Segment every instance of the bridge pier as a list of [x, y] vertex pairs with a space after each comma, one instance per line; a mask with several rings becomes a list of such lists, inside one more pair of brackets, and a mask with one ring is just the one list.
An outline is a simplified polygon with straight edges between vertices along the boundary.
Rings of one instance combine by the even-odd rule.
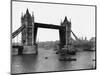
[[24, 50], [23, 46], [17, 46], [19, 45], [15, 46], [13, 44], [12, 49], [12, 50], [17, 49], [18, 51], [18, 55], [22, 55], [23, 53], [23, 48]]
[[38, 52], [38, 46], [35, 42], [34, 47], [35, 53], [37, 56]]
[[23, 53], [23, 46], [20, 46], [18, 49], [18, 55], [22, 55]]

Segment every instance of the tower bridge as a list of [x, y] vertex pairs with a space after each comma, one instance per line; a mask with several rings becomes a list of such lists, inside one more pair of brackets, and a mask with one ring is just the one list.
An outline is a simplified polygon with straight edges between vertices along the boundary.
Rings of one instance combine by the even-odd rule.
[[[72, 32], [71, 27], [71, 22], [69, 21], [68, 20], [66, 16], [63, 22], [62, 21], [60, 26], [58, 25], [47, 24], [41, 23], [36, 23], [34, 20], [34, 14], [31, 15], [28, 10], [28, 8], [25, 14], [21, 16], [21, 27], [20, 27], [15, 31], [12, 33], [12, 39], [16, 37], [20, 32], [22, 36], [21, 39], [22, 47], [25, 46], [32, 47], [35, 51], [36, 49], [36, 55], [38, 53], [37, 48], [37, 46], [36, 41], [38, 28], [44, 28], [55, 29], [59, 30], [59, 33], [60, 37], [59, 35], [60, 41], [59, 39], [60, 42], [60, 46], [59, 44], [60, 48], [60, 49], [64, 47], [66, 44], [67, 48], [71, 43], [70, 41], [71, 37], [71, 33], [76, 37], [74, 38], [78, 39], [76, 35]], [[16, 46], [13, 46], [13, 48], [17, 48], [16, 47], [19, 48], [19, 52], [21, 55], [23, 51], [20, 49], [24, 49], [22, 48], [21, 48], [18, 46], [14, 47]]]

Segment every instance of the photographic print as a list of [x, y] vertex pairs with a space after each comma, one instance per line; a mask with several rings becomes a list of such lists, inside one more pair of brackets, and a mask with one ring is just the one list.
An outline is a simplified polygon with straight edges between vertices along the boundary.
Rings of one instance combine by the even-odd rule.
[[52, 72], [71, 71], [90, 70], [92, 70], [96, 69], [96, 6], [94, 5], [85, 5], [77, 4], [57, 3], [44, 2], [28, 1], [16, 1], [12, 0], [11, 3], [11, 74], [22, 74], [37, 73]]

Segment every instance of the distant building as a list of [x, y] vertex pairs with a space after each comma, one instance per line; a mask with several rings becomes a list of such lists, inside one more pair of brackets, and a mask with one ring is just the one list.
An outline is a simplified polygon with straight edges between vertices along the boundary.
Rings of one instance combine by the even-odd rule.
[[94, 43], [93, 44], [93, 50], [95, 50], [96, 46], [96, 37], [92, 37], [90, 40], [90, 42]]
[[85, 37], [85, 40], [87, 40], [87, 37]]
[[95, 42], [96, 38], [94, 37], [93, 36], [90, 40], [90, 41]]

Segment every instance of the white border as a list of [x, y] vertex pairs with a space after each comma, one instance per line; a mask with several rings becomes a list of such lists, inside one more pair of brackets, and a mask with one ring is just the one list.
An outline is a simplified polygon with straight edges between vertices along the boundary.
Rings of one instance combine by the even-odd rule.
[[[9, 75], [10, 73], [10, 63], [11, 65], [10, 60], [10, 16], [11, 18], [10, 11], [10, 0], [0, 0], [0, 75]], [[100, 36], [99, 34], [100, 30], [100, 20], [99, 22], [100, 18], [100, 13], [99, 15], [100, 11], [100, 0], [37, 0], [35, 1], [50, 2], [62, 3], [66, 3], [81, 4], [96, 5], [97, 5], [97, 14], [98, 12], [97, 17], [97, 26], [98, 24], [97, 29], [98, 30], [97, 33], [98, 37], [97, 38], [97, 70], [77, 71], [61, 72], [45, 73], [40, 73], [38, 74], [45, 75], [67, 75], [65, 74], [70, 75], [76, 75], [74, 74], [81, 75], [79, 74], [84, 75], [88, 74], [91, 75], [99, 75], [100, 73], [99, 74], [100, 70], [99, 72], [100, 68], [100, 45], [99, 47], [100, 41], [99, 43], [100, 39], [99, 40]], [[31, 74], [24, 74], [27, 75], [33, 75]], [[30, 0], [26, 0], [28, 1]]]

